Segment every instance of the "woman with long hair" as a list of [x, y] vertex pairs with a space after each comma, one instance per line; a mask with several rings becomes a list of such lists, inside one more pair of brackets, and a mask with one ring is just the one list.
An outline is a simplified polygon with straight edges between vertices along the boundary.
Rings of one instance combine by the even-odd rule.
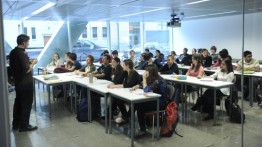
[[47, 67], [52, 67], [50, 66], [55, 67], [61, 67], [62, 63], [63, 64], [61, 59], [60, 61], [60, 57], [58, 53], [54, 53], [53, 58], [50, 64], [47, 65]]
[[[145, 72], [143, 74], [143, 89], [145, 93], [149, 92], [153, 92], [161, 95], [159, 103], [159, 109], [165, 109], [166, 106], [169, 100], [167, 85], [165, 80], [160, 76], [158, 72], [158, 68], [154, 65], [148, 65], [146, 68]], [[157, 108], [156, 104], [158, 103], [155, 101], [150, 101], [148, 102], [138, 103], [136, 107], [138, 120], [140, 126], [140, 130], [141, 132], [137, 135], [142, 135], [146, 133], [145, 114], [146, 112], [151, 111], [155, 111]]]
[[[197, 110], [202, 106], [204, 107], [202, 107], [208, 114], [208, 116], [203, 120], [208, 120], [213, 119], [213, 113], [214, 95], [214, 91], [213, 89], [209, 89], [205, 91], [203, 95], [199, 98], [198, 99], [196, 103], [191, 109], [192, 111], [196, 111]], [[222, 81], [233, 82], [234, 78], [233, 68], [232, 63], [230, 59], [226, 59], [221, 62], [221, 69], [212, 75], [210, 77], [219, 81]], [[216, 94], [217, 98], [216, 103], [219, 104], [220, 104], [220, 100], [222, 96], [230, 95], [230, 89], [228, 88], [223, 88], [216, 90]]]
[[201, 64], [201, 56], [200, 54], [196, 54], [192, 56], [192, 64], [191, 66], [186, 74], [187, 76], [191, 76], [195, 77], [200, 78], [202, 77], [204, 73], [204, 69], [202, 65]]
[[[131, 59], [127, 59], [123, 61], [123, 69], [124, 71], [123, 76], [124, 80], [122, 84], [110, 84], [109, 83], [108, 88], [131, 88], [135, 86], [140, 84], [140, 77], [138, 73], [134, 69], [133, 65], [133, 61]], [[124, 104], [124, 101], [117, 99], [114, 100], [120, 111], [122, 115], [122, 116], [119, 117], [115, 119], [116, 123], [124, 123], [128, 122], [129, 116], [130, 118], [130, 113], [128, 113]]]
[[[189, 76], [200, 78], [204, 75], [204, 69], [202, 65], [201, 64], [201, 56], [200, 54], [196, 54], [192, 56], [192, 64], [188, 71], [187, 71], [186, 75]], [[176, 91], [175, 92], [174, 102], [175, 101], [178, 105], [181, 100], [181, 86], [180, 84], [176, 84], [175, 87]], [[194, 91], [198, 89], [198, 86], [187, 86], [187, 90], [190, 91]]]

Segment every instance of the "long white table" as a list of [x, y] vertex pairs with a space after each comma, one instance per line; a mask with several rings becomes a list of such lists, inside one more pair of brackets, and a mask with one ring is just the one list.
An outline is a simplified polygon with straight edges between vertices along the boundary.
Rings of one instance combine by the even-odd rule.
[[[50, 88], [51, 86], [62, 85], [64, 86], [64, 84], [69, 83], [72, 81], [70, 77], [69, 77], [64, 74], [52, 74], [58, 76], [59, 78], [60, 79], [50, 80], [45, 80], [43, 76], [44, 75], [41, 75], [33, 76], [33, 84], [34, 86], [36, 81], [37, 81], [41, 83], [42, 83], [47, 86], [48, 96], [49, 112], [49, 116], [51, 119], [51, 103], [50, 92]], [[34, 87], [34, 94], [35, 108], [36, 110], [36, 96], [35, 85]], [[64, 92], [64, 97], [65, 95], [65, 90]]]
[[[107, 109], [104, 110], [106, 110], [105, 115], [105, 129], [107, 134], [108, 130], [112, 133], [112, 126], [111, 122], [112, 121], [108, 121], [111, 117], [112, 108], [111, 107], [111, 99], [112, 97], [124, 100], [124, 101], [128, 101], [131, 105], [131, 146], [134, 146], [134, 136], [135, 132], [134, 123], [134, 104], [148, 101], [152, 101], [156, 100], [157, 102], [157, 111], [159, 111], [159, 97], [161, 97], [161, 95], [152, 93], [147, 94], [149, 95], [144, 95], [144, 93], [142, 89], [131, 92], [129, 88], [119, 88], [111, 89], [107, 88], [107, 85], [111, 82], [104, 80], [94, 80], [93, 83], [89, 83], [89, 79], [90, 78], [86, 77], [77, 76], [72, 73], [64, 73], [62, 74], [51, 74], [59, 77], [59, 79], [55, 80], [44, 80], [43, 75], [41, 75], [33, 76], [34, 80], [34, 84], [36, 80], [37, 81], [47, 85], [48, 93], [49, 115], [51, 118], [51, 109], [50, 90], [50, 86], [60, 85], [63, 84], [67, 83], [74, 84], [74, 89], [76, 94], [76, 85], [79, 85], [87, 88], [88, 90], [87, 95], [88, 93], [88, 107], [89, 121], [93, 120], [92, 119], [92, 113], [91, 96], [90, 91], [94, 91], [94, 92], [102, 94], [105, 98], [106, 105], [107, 107], [107, 100], [109, 97], [109, 118], [107, 115]], [[159, 139], [159, 119], [157, 119], [157, 139]], [[34, 99], [36, 103], [35, 90], [34, 88], [34, 90]], [[159, 118], [159, 113], [157, 113], [157, 118]], [[108, 122], [109, 122], [109, 130], [108, 127]]]
[[[255, 94], [254, 93], [253, 78], [262, 78], [262, 72], [256, 72], [252, 74], [243, 74], [244, 75], [244, 76], [249, 78], [249, 99], [250, 97], [249, 102], [251, 107], [253, 107], [254, 95], [257, 95]], [[220, 69], [204, 68], [204, 71], [207, 72], [215, 72], [219, 70]], [[188, 69], [191, 67], [189, 66], [183, 66], [179, 65], [179, 67], [178, 65], [179, 69]], [[237, 76], [241, 76], [242, 74], [240, 71], [234, 71], [234, 74]], [[262, 65], [260, 65], [261, 71], [262, 69]], [[231, 63], [234, 65], [237, 65], [235, 64]]]
[[[89, 83], [89, 78], [87, 77], [83, 77], [77, 76], [73, 78], [74, 84], [74, 90], [76, 95], [76, 85], [81, 85], [79, 86], [85, 87], [87, 88], [87, 92], [88, 106], [88, 110], [89, 122], [92, 122], [92, 112], [91, 95], [91, 91], [93, 91], [100, 94], [104, 96], [105, 100], [105, 104], [107, 108], [108, 104], [107, 104], [109, 92], [110, 89], [107, 88], [107, 85], [112, 82], [106, 80], [102, 80], [94, 78], [93, 81], [93, 83]], [[105, 112], [105, 132], [108, 133], [108, 115], [107, 117], [108, 111], [106, 107]], [[75, 103], [76, 105], [76, 102]], [[76, 109], [76, 106], [75, 107]]]
[[[231, 88], [232, 85], [233, 87], [233, 83], [231, 82], [227, 82], [212, 80], [211, 79], [209, 80], [199, 79], [195, 77], [193, 77], [187, 76], [187, 79], [185, 80], [179, 80], [173, 75], [161, 75], [165, 80], [170, 81], [177, 83], [177, 82], [181, 83], [185, 85], [195, 85], [212, 89], [214, 90], [214, 120], [213, 124], [216, 125], [216, 90], [222, 88]], [[183, 109], [182, 107], [182, 111], [184, 111]], [[186, 114], [186, 110], [185, 113], [183, 114]]]
[[[243, 75], [244, 77], [248, 77], [249, 79], [249, 99], [250, 97], [249, 102], [251, 107], [253, 107], [254, 95], [257, 95], [255, 94], [254, 93], [253, 78], [262, 78], [262, 72], [254, 72], [253, 74], [249, 74], [245, 73]], [[210, 72], [215, 72], [219, 70], [220, 69], [209, 69], [205, 68], [204, 70]], [[242, 75], [241, 71], [234, 71], [234, 73], [236, 76], [240, 76]]]
[[[141, 89], [132, 92], [131, 93], [130, 88], [116, 88], [114, 89], [110, 89], [109, 92], [110, 103], [109, 106], [109, 118], [111, 118], [111, 101], [112, 97], [115, 98], [116, 98], [129, 102], [131, 107], [130, 106], [131, 112], [131, 146], [133, 147], [134, 145], [134, 137], [135, 133], [134, 118], [135, 117], [134, 112], [134, 104], [144, 102], [157, 100], [157, 112], [159, 112], [159, 98], [162, 96], [158, 94], [154, 94], [146, 96], [143, 93]], [[159, 113], [157, 113], [157, 139], [159, 139]], [[112, 133], [112, 130], [111, 121], [109, 121], [109, 127], [110, 131], [108, 132]]]

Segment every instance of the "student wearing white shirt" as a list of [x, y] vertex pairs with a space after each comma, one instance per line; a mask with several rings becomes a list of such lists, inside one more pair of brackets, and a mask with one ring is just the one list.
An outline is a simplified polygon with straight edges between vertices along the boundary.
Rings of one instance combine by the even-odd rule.
[[130, 58], [133, 62], [135, 68], [138, 64], [136, 57], [136, 54], [134, 50], [132, 50], [128, 53], [130, 54]]
[[[247, 71], [251, 71], [260, 72], [260, 70], [259, 61], [255, 59], [252, 58], [252, 52], [250, 51], [244, 51], [244, 58], [243, 62], [241, 59], [237, 64], [237, 69], [235, 70], [240, 71], [242, 70]], [[248, 77], [244, 77], [244, 99], [249, 100], [249, 79]], [[257, 89], [258, 85], [258, 78], [252, 78], [253, 80], [253, 84], [254, 92]], [[238, 76], [236, 83], [237, 81], [238, 88], [240, 91], [241, 80]], [[256, 98], [254, 94], [253, 96], [253, 99], [256, 100], [257, 96]], [[244, 65], [244, 67], [242, 67], [242, 66], [242, 61]]]
[[60, 66], [64, 63], [63, 62], [61, 59], [60, 61], [60, 57], [58, 53], [54, 53], [53, 58], [50, 64], [47, 65], [47, 67], [53, 66], [54, 67], [62, 67]]
[[[192, 111], [196, 111], [197, 110], [202, 106], [204, 107], [202, 107], [209, 115], [203, 120], [208, 120], [213, 119], [213, 111], [214, 97], [214, 93], [213, 89], [209, 89], [205, 91], [203, 95], [199, 98], [198, 99], [196, 103], [191, 109]], [[230, 59], [226, 59], [222, 61], [221, 66], [221, 70], [218, 71], [212, 75], [210, 77], [219, 81], [223, 81], [232, 82], [234, 81], [234, 76], [232, 63]], [[226, 95], [230, 95], [230, 89], [228, 88], [223, 88], [216, 90], [217, 99], [216, 102], [219, 106], [221, 97]]]

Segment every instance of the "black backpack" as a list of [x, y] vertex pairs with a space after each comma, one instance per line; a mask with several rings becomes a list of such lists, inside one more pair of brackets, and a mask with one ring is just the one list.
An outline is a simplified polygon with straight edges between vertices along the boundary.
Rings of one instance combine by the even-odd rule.
[[79, 104], [77, 108], [77, 117], [76, 117], [79, 122], [87, 122], [88, 120], [88, 106], [87, 99], [85, 98], [83, 99], [81, 99]]
[[[237, 123], [241, 123], [241, 109], [239, 105], [235, 102], [232, 102], [232, 104], [230, 104], [230, 100], [228, 97], [225, 101], [225, 107], [227, 111], [227, 113], [229, 116], [230, 121]], [[243, 112], [243, 123], [245, 120], [245, 115]]]

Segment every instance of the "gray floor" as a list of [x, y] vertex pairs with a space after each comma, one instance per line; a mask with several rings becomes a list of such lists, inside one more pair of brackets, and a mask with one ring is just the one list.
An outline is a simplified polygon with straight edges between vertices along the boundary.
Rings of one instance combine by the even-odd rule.
[[[50, 119], [48, 115], [48, 107], [47, 93], [40, 88], [37, 92], [37, 111], [32, 109], [30, 123], [39, 127], [38, 130], [31, 132], [25, 132], [21, 133], [17, 131], [11, 131], [11, 138], [12, 146], [21, 147], [80, 147], [101, 147], [105, 146], [112, 147], [123, 147], [130, 146], [130, 140], [127, 135], [123, 134], [121, 130], [128, 130], [128, 125], [120, 127], [114, 126], [113, 133], [107, 135], [101, 121], [94, 121], [91, 123], [86, 122], [84, 123], [80, 123], [75, 119], [76, 115], [63, 105], [62, 101], [52, 101], [52, 118]], [[179, 122], [177, 129], [178, 133], [184, 136], [182, 138], [174, 134], [171, 138], [162, 138], [158, 141], [152, 140], [150, 135], [135, 140], [135, 146], [139, 147], [140, 146], [146, 147], [147, 146], [171, 147], [175, 146], [192, 147], [207, 147], [211, 146], [232, 147], [236, 147], [241, 146], [241, 125], [229, 122], [226, 112], [222, 113], [217, 106], [219, 119], [218, 117], [219, 126], [212, 126], [213, 121], [201, 121], [207, 114], [202, 114], [188, 110], [189, 115], [188, 116], [185, 123]], [[248, 102], [244, 100], [244, 109], [246, 116], [246, 120], [244, 126], [244, 146], [253, 147], [258, 147], [262, 146], [262, 109], [256, 105], [253, 107], [249, 107]], [[12, 116], [12, 110], [15, 94], [11, 93], [9, 96], [10, 116]]]

